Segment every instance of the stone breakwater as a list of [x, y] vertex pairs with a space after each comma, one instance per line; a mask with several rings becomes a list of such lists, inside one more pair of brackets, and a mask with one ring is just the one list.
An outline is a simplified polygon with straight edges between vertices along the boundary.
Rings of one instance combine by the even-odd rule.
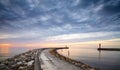
[[57, 50], [60, 50], [56, 48], [56, 49], [49, 50], [51, 51], [49, 52], [53, 55], [54, 55], [60, 59], [75, 65], [76, 66], [77, 66], [83, 69], [84, 70], [99, 70], [99, 69], [92, 67], [87, 64], [83, 63], [79, 61], [74, 60], [70, 58], [64, 56], [58, 53]]
[[34, 61], [35, 55], [37, 51], [36, 49], [32, 50], [31, 50], [21, 54], [17, 55], [12, 58], [9, 58], [5, 60], [1, 61], [0, 62], [0, 70], [34, 70]]

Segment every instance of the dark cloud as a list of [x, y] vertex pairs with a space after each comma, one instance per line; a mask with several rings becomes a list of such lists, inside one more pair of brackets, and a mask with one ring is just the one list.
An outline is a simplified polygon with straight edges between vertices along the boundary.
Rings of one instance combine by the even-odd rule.
[[86, 8], [92, 5], [96, 5], [100, 0], [81, 0], [78, 6], [78, 7], [85, 8]]
[[104, 1], [102, 4], [104, 5], [103, 8], [98, 12], [104, 15], [107, 15], [108, 16], [113, 14], [120, 13], [120, 0], [112, 1], [114, 0], [107, 0], [109, 1]]

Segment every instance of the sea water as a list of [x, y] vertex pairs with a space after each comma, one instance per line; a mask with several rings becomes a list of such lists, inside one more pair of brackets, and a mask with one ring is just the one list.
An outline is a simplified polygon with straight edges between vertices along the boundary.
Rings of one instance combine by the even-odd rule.
[[29, 51], [29, 48], [21, 47], [0, 47], [0, 61], [5, 59], [10, 58], [14, 56], [27, 51], [28, 49]]
[[[94, 45], [88, 45], [87, 47], [83, 45], [84, 46], [76, 46], [78, 47], [74, 46], [69, 47], [69, 49], [59, 50], [58, 51], [59, 53], [70, 58], [77, 60], [90, 65], [90, 66], [98, 68], [101, 70], [120, 70], [120, 51], [98, 51], [97, 48], [97, 44], [96, 46]], [[113, 46], [113, 47], [116, 47], [120, 48], [119, 46]], [[105, 47], [109, 47], [109, 46], [103, 46]], [[111, 48], [112, 46], [110, 46]]]

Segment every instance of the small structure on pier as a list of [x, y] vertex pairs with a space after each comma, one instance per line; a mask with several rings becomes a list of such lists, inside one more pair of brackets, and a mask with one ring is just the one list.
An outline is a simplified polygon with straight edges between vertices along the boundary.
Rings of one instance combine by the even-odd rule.
[[101, 42], [99, 45], [99, 48], [96, 49], [101, 51], [102, 50], [114, 51], [120, 51], [120, 48], [102, 48], [101, 46]]
[[101, 48], [101, 43], [99, 43], [99, 48]]

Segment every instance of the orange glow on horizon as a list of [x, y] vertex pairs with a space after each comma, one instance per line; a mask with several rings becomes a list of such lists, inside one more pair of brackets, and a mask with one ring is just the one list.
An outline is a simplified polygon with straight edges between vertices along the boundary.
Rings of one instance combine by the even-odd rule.
[[44, 43], [40, 44], [38, 43], [34, 43], [32, 44], [27, 44], [24, 46], [29, 47], [57, 47], [55, 43], [54, 44], [52, 43]]
[[0, 47], [9, 47], [13, 45], [10, 44], [0, 44]]
[[0, 44], [0, 52], [5, 56], [7, 56], [9, 53], [9, 46], [10, 48], [11, 44]]
[[93, 41], [79, 42], [70, 42], [60, 43], [56, 41], [57, 42], [46, 42], [38, 43], [40, 42], [26, 43], [18, 43], [14, 44], [6, 43], [0, 44], [0, 48], [3, 47], [1, 48], [8, 47], [22, 47], [33, 48], [31, 47], [35, 48], [37, 48], [41, 47], [39, 48], [44, 47], [63, 47], [67, 45], [68, 46], [80, 46], [84, 45], [82, 46], [87, 45], [96, 45], [94, 44], [98, 45], [100, 43], [104, 45], [114, 45], [112, 46], [116, 45], [120, 46], [120, 39], [118, 38], [119, 39], [115, 39], [103, 40], [99, 41], [101, 40], [97, 41]]
[[120, 39], [111, 39], [109, 40], [98, 41], [94, 41], [80, 42], [72, 42], [68, 43], [70, 42], [66, 43], [47, 43], [49, 42], [45, 43], [37, 43], [27, 44], [24, 46], [29, 47], [64, 47], [65, 45], [70, 46], [80, 46], [89, 45], [87, 46], [92, 45], [96, 45], [94, 44], [98, 45], [100, 43], [104, 45], [116, 45], [120, 46], [120, 43], [118, 42], [116, 42], [116, 40], [120, 40]]

